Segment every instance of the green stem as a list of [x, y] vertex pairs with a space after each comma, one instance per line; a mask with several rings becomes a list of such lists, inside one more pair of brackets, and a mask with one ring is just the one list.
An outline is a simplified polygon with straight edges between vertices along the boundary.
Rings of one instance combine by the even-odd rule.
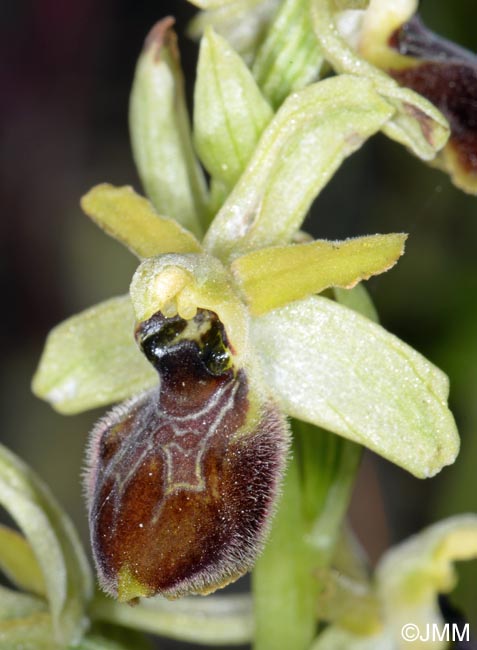
[[309, 647], [315, 633], [315, 584], [310, 568], [309, 552], [303, 534], [302, 494], [301, 492], [298, 444], [294, 444], [293, 455], [289, 465], [280, 506], [275, 518], [271, 535], [264, 552], [256, 564], [253, 574], [253, 583], [255, 626], [255, 650], [273, 650], [279, 648], [289, 648], [295, 650], [303, 650]]
[[274, 650], [279, 647], [306, 650], [315, 636], [317, 621], [317, 599], [320, 589], [318, 569], [322, 570], [329, 565], [347, 507], [354, 478], [358, 467], [361, 450], [359, 446], [313, 426], [300, 422], [293, 422], [294, 435], [293, 456], [289, 466], [282, 498], [273, 526], [269, 542], [255, 567], [253, 578], [254, 605], [256, 632], [254, 650]]

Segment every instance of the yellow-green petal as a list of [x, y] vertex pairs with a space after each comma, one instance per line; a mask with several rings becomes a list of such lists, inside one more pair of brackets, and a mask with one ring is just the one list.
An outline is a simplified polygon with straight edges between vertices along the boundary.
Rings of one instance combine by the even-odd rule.
[[390, 118], [395, 110], [375, 90], [372, 83], [364, 79], [342, 75], [309, 86], [289, 96], [264, 132], [247, 167], [210, 227], [205, 240], [205, 247], [221, 258], [261, 247], [287, 243], [300, 227], [313, 200], [346, 157], [356, 150]]
[[138, 60], [130, 100], [130, 130], [133, 153], [140, 177], [147, 194], [158, 212], [175, 219], [197, 236], [201, 235], [206, 203], [205, 181], [192, 147], [189, 119], [184, 94], [184, 84], [175, 34], [172, 28], [173, 18], [165, 18], [152, 29], [146, 40], [143, 52]]
[[407, 236], [403, 234], [392, 234], [361, 237], [338, 242], [319, 240], [310, 243], [260, 249], [244, 255], [236, 259], [231, 266], [234, 275], [249, 305], [252, 314], [260, 315], [291, 302], [322, 291], [329, 287], [338, 287], [350, 289], [360, 281], [387, 270], [393, 266], [404, 251], [404, 244]]
[[176, 221], [158, 215], [149, 201], [135, 192], [130, 186], [118, 187], [108, 184], [102, 184], [94, 187], [87, 194], [82, 197], [81, 205], [85, 213], [108, 234], [126, 246], [141, 259], [169, 252], [178, 252], [183, 253], [200, 251], [201, 247], [196, 238]]
[[45, 595], [45, 582], [37, 561], [30, 545], [20, 533], [0, 524], [0, 569], [14, 585], [23, 590], [40, 595]]
[[157, 383], [157, 374], [141, 353], [134, 340], [134, 314], [129, 296], [122, 296], [103, 302], [68, 319], [53, 329], [50, 333], [32, 384], [34, 393], [47, 401], [58, 411], [69, 414], [120, 401], [132, 395], [152, 387]]
[[201, 42], [194, 98], [194, 138], [197, 150], [204, 165], [213, 178], [219, 180], [230, 189], [234, 185], [247, 163], [264, 128], [273, 116], [273, 111], [261, 93], [251, 73], [242, 59], [230, 46], [225, 39], [209, 28], [205, 33]]
[[313, 296], [253, 319], [251, 336], [257, 356], [261, 359], [264, 376], [274, 395], [288, 414], [335, 432], [366, 446], [421, 478], [432, 476], [455, 460], [459, 447], [459, 440], [454, 420], [447, 406], [448, 378], [417, 352], [375, 323], [342, 305], [322, 297]]

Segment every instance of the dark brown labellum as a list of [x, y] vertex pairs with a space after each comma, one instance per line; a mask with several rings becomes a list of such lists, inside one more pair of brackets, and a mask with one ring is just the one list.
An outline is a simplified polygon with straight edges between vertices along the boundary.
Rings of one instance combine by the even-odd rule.
[[441, 110], [448, 120], [451, 128], [451, 135], [449, 140], [448, 149], [453, 151], [458, 166], [469, 178], [469, 182], [477, 185], [477, 59], [476, 55], [436, 35], [423, 24], [420, 18], [416, 16], [392, 34], [389, 40], [389, 45], [401, 54], [411, 57], [409, 67], [388, 71], [400, 84], [414, 90], [425, 97]]
[[138, 328], [136, 335], [144, 353], [160, 374], [160, 387], [118, 406], [96, 425], [91, 435], [86, 481], [93, 552], [102, 586], [108, 593], [127, 601], [139, 596], [164, 595], [172, 598], [187, 594], [208, 593], [234, 580], [250, 568], [263, 543], [275, 502], [286, 458], [288, 434], [285, 420], [271, 400], [260, 401], [244, 369], [236, 368], [223, 326], [215, 314], [200, 309], [195, 319], [167, 318], [158, 313]]

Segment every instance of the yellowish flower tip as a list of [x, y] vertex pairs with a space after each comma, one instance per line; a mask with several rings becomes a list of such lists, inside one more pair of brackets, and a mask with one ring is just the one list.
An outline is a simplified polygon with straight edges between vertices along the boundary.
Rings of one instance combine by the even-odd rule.
[[120, 570], [118, 576], [118, 582], [117, 597], [119, 602], [126, 603], [135, 604], [136, 599], [143, 597], [149, 597], [153, 595], [151, 588], [139, 581], [134, 575], [129, 566], [125, 565]]

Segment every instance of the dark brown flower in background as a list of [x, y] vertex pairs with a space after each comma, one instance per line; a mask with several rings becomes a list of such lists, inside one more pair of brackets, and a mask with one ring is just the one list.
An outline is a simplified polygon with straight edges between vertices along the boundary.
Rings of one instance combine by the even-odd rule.
[[[414, 90], [428, 99], [443, 113], [448, 120], [451, 128], [451, 135], [447, 145], [439, 155], [435, 162], [439, 167], [448, 171], [457, 186], [470, 193], [477, 193], [477, 56], [430, 31], [418, 16], [414, 17], [392, 33], [388, 40], [388, 44], [400, 57], [398, 66], [388, 68], [387, 72], [402, 85]], [[403, 64], [402, 56], [409, 61]]]

